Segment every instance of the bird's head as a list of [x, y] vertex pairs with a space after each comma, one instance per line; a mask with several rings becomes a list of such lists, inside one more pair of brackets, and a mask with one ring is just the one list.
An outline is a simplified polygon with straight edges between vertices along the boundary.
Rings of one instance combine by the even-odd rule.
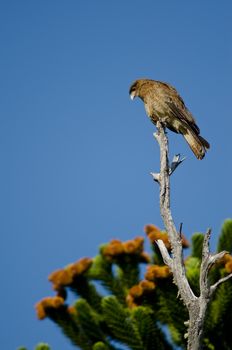
[[151, 80], [147, 79], [139, 79], [132, 83], [132, 84], [129, 91], [130, 98], [133, 100], [135, 97], [139, 97], [143, 99], [143, 97], [144, 89]]
[[135, 80], [137, 81], [133, 82], [134, 83], [130, 86], [129, 93], [131, 99], [132, 101], [135, 97], [139, 96], [140, 82], [139, 84], [140, 80]]

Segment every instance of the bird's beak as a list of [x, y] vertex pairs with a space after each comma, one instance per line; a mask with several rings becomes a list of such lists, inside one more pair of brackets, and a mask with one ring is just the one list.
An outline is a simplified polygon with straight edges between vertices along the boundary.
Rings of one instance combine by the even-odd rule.
[[132, 101], [135, 97], [135, 91], [134, 91], [132, 93], [131, 91], [130, 97]]

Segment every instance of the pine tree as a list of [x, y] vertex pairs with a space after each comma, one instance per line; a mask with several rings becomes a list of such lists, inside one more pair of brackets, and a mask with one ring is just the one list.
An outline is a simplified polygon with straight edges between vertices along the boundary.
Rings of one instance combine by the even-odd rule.
[[[132, 350], [150, 350], [154, 349], [165, 350], [179, 348], [186, 349], [186, 322], [189, 314], [178, 296], [178, 290], [172, 280], [172, 275], [168, 267], [164, 264], [156, 245], [155, 240], [161, 239], [169, 251], [170, 245], [167, 234], [153, 225], [148, 225], [144, 228], [151, 245], [151, 255], [144, 251], [144, 237], [138, 237], [125, 242], [114, 240], [101, 246], [98, 254], [94, 259], [84, 258], [52, 273], [49, 278], [57, 295], [44, 298], [36, 304], [37, 315], [39, 319], [49, 318], [58, 325], [63, 332], [77, 348], [85, 350], [115, 350], [120, 349], [121, 344]], [[209, 307], [205, 324], [203, 343], [203, 350], [227, 350], [232, 348], [232, 334], [230, 327], [232, 320], [232, 281], [229, 280], [219, 286], [212, 299]], [[217, 247], [218, 251], [227, 250], [228, 254], [224, 256], [218, 264], [211, 269], [210, 276], [212, 283], [232, 272], [232, 220], [228, 219], [223, 224]], [[185, 260], [185, 266], [188, 279], [195, 294], [199, 294], [199, 275], [203, 238], [203, 234], [195, 233], [192, 237], [191, 253]], [[68, 305], [65, 300], [68, 292], [76, 293], [77, 299], [73, 305]], [[39, 350], [51, 350], [47, 344], [40, 344], [34, 349]], [[183, 235], [182, 244], [184, 248], [188, 248], [189, 244]], [[104, 287], [105, 292], [100, 295], [98, 285]], [[146, 271], [143, 276], [142, 264], [146, 264]], [[24, 347], [18, 350], [26, 350]]]

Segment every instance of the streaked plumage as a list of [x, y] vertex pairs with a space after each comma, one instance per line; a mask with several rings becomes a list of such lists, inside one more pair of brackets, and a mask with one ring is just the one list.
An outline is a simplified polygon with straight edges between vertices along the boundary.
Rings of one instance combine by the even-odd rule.
[[154, 124], [159, 120], [164, 125], [171, 130], [177, 133], [181, 133], [198, 159], [202, 159], [207, 151], [210, 147], [209, 143], [204, 138], [200, 136], [200, 130], [196, 123], [196, 122], [191, 113], [187, 108], [183, 100], [178, 93], [175, 88], [168, 84], [163, 82], [147, 79], [141, 79], [135, 81], [131, 86], [129, 91], [131, 98], [140, 97], [144, 102], [146, 113]]

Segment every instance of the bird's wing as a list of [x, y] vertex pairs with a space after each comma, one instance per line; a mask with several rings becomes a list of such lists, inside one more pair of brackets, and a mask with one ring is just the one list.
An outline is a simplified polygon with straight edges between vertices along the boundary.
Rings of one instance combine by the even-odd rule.
[[176, 89], [171, 85], [167, 83], [159, 81], [156, 81], [156, 88], [161, 89], [162, 93], [165, 97], [164, 99], [169, 108], [170, 113], [174, 116], [173, 117], [177, 118], [185, 123], [187, 123], [198, 135], [200, 131], [193, 116], [186, 106], [182, 98], [178, 93]]
[[198, 134], [200, 133], [200, 130], [195, 121], [193, 117], [186, 107], [184, 105], [184, 109], [182, 106], [176, 105], [178, 104], [173, 101], [173, 99], [168, 98], [170, 99], [166, 102], [170, 110], [174, 117], [180, 119], [180, 120], [188, 123], [194, 131]]

